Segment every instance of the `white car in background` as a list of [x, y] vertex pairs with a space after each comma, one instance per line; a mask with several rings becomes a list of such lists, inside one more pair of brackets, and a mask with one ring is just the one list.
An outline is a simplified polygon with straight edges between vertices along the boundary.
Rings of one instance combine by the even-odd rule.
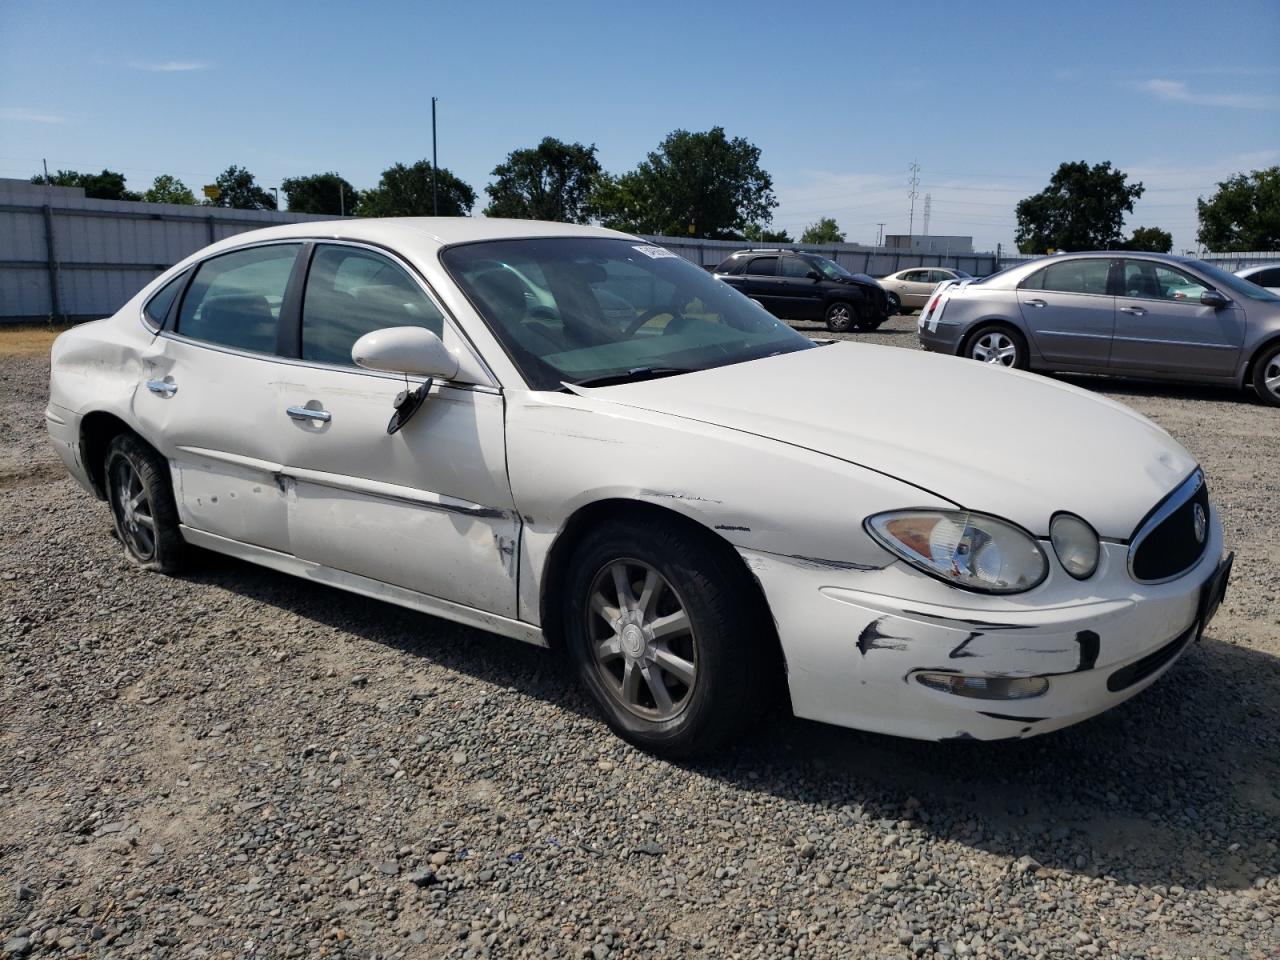
[[1272, 293], [1280, 294], [1280, 264], [1264, 264], [1260, 265], [1253, 265], [1236, 271], [1235, 275], [1262, 287]]
[[879, 280], [880, 285], [887, 291], [898, 296], [903, 313], [923, 308], [938, 284], [951, 281], [972, 279], [972, 275], [958, 269], [935, 267], [917, 267], [898, 271]]
[[[586, 226], [473, 218], [309, 222], [253, 231], [211, 245], [168, 270], [109, 318], [70, 329], [54, 343], [47, 431], [73, 478], [109, 504], [126, 555], [142, 568], [176, 573], [193, 545], [536, 644], [565, 645], [574, 669], [614, 730], [644, 748], [676, 757], [707, 751], [759, 716], [784, 682], [796, 715], [847, 726], [926, 739], [998, 739], [1046, 733], [1109, 709], [1157, 680], [1214, 615], [1229, 574], [1220, 521], [1195, 460], [1163, 431], [1128, 409], [1085, 391], [1015, 371], [875, 345], [812, 342], [689, 262], [633, 236]], [[972, 431], [939, 414], [938, 397], [1001, 413], [999, 430]]]

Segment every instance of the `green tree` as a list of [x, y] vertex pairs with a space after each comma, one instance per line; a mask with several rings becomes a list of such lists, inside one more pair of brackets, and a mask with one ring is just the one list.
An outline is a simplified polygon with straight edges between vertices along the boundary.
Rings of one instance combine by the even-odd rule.
[[578, 143], [568, 144], [551, 137], [545, 137], [537, 147], [515, 150], [491, 172], [497, 180], [485, 188], [491, 201], [484, 211], [484, 216], [585, 223], [589, 218], [588, 198], [601, 170], [594, 145], [588, 147]]
[[148, 202], [187, 205], [194, 205], [196, 200], [191, 190], [179, 179], [170, 175], [164, 174], [156, 176], [151, 186], [143, 195], [142, 199]]
[[836, 220], [830, 217], [823, 217], [816, 222], [808, 225], [802, 233], [801, 242], [811, 244], [836, 243], [845, 243], [846, 235], [839, 229]]
[[1044, 191], [1021, 200], [1016, 206], [1017, 228], [1015, 236], [1020, 250], [1025, 253], [1042, 254], [1051, 249], [1071, 251], [1113, 249], [1123, 244], [1122, 230], [1125, 213], [1132, 213], [1134, 202], [1145, 192], [1142, 183], [1127, 184], [1127, 175], [1107, 162], [1090, 167], [1085, 161], [1062, 163]]
[[254, 176], [246, 169], [232, 164], [216, 178], [215, 183], [219, 190], [219, 198], [205, 201], [203, 205], [227, 208], [261, 210], [275, 210], [279, 207], [271, 192], [257, 185]]
[[1199, 229], [1197, 235], [1198, 241], [1213, 252], [1266, 251], [1280, 249], [1280, 165], [1246, 174], [1237, 174], [1219, 183], [1216, 193], [1208, 201], [1198, 198]]
[[771, 231], [759, 224], [749, 224], [743, 232], [743, 238], [754, 243], [793, 243], [794, 239], [784, 230]]
[[[433, 212], [432, 177], [432, 165], [428, 160], [423, 160], [409, 166], [399, 163], [383, 171], [378, 186], [362, 194], [358, 211], [361, 216], [378, 217], [407, 216], [431, 216]], [[439, 168], [437, 185], [440, 216], [468, 216], [475, 203], [476, 195], [472, 188], [445, 168]]]
[[759, 166], [760, 149], [739, 136], [729, 140], [720, 126], [705, 132], [673, 131], [635, 170], [619, 177], [603, 179], [591, 198], [590, 211], [605, 225], [633, 232], [724, 239], [740, 238], [750, 225], [767, 225], [777, 204], [769, 174]]
[[[59, 170], [47, 179], [50, 184], [56, 186], [84, 188], [86, 198], [114, 200], [136, 201], [142, 199], [140, 194], [126, 189], [125, 184], [126, 180], [123, 174], [105, 169], [99, 174], [88, 174], [70, 170]], [[46, 183], [44, 174], [32, 175], [31, 182], [37, 184]]]
[[314, 175], [286, 178], [282, 181], [281, 188], [286, 197], [287, 209], [293, 212], [338, 216], [354, 214], [357, 207], [359, 195], [351, 184], [335, 172], [327, 172]]
[[1133, 230], [1131, 237], [1123, 243], [1123, 248], [1130, 250], [1161, 253], [1167, 253], [1172, 250], [1173, 242], [1172, 233], [1157, 227], [1138, 227]]

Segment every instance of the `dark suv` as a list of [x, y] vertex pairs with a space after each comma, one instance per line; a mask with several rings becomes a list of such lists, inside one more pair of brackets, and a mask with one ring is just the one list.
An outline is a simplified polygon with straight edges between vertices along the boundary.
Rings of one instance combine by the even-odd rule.
[[864, 274], [853, 274], [833, 261], [817, 255], [792, 250], [751, 250], [736, 252], [723, 261], [714, 272], [717, 277], [758, 302], [779, 318], [806, 321], [823, 321], [831, 332], [866, 331], [876, 330], [896, 309], [889, 296], [876, 280]]

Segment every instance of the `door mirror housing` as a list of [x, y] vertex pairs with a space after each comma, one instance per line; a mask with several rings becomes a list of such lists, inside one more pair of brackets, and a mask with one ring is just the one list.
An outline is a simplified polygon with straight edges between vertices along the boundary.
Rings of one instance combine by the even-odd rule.
[[807, 278], [815, 281], [819, 281], [822, 279], [822, 275], [818, 271], [814, 270], [809, 270], [806, 275]]
[[415, 326], [381, 328], [361, 336], [352, 346], [352, 358], [355, 364], [365, 369], [450, 380], [458, 377], [459, 361], [434, 332]]
[[1218, 309], [1228, 306], [1231, 302], [1227, 297], [1217, 290], [1206, 290], [1200, 297], [1201, 304]]

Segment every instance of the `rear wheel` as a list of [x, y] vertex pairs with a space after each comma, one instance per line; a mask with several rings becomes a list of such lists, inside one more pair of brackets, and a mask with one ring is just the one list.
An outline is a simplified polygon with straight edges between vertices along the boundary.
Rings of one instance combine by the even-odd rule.
[[170, 482], [167, 463], [157, 452], [132, 434], [120, 434], [111, 441], [105, 458], [104, 471], [106, 490], [117, 534], [130, 560], [142, 568], [167, 573], [175, 572], [181, 567], [186, 547], [178, 527], [178, 514]]
[[1255, 363], [1253, 369], [1253, 385], [1260, 399], [1270, 405], [1280, 406], [1280, 342], [1264, 350]]
[[830, 332], [843, 333], [850, 331], [857, 321], [858, 315], [853, 305], [843, 301], [838, 301], [830, 304], [827, 308], [825, 315], [825, 324]]
[[964, 355], [981, 362], [1019, 369], [1028, 369], [1028, 352], [1025, 340], [1019, 332], [1003, 324], [989, 324], [976, 330], [967, 340]]
[[616, 733], [641, 748], [667, 756], [684, 757], [705, 753], [742, 729], [751, 717], [760, 714], [768, 695], [766, 641], [751, 588], [726, 551], [681, 524], [669, 521], [637, 523], [616, 520], [593, 530], [574, 552], [563, 602], [566, 641], [576, 672]]

